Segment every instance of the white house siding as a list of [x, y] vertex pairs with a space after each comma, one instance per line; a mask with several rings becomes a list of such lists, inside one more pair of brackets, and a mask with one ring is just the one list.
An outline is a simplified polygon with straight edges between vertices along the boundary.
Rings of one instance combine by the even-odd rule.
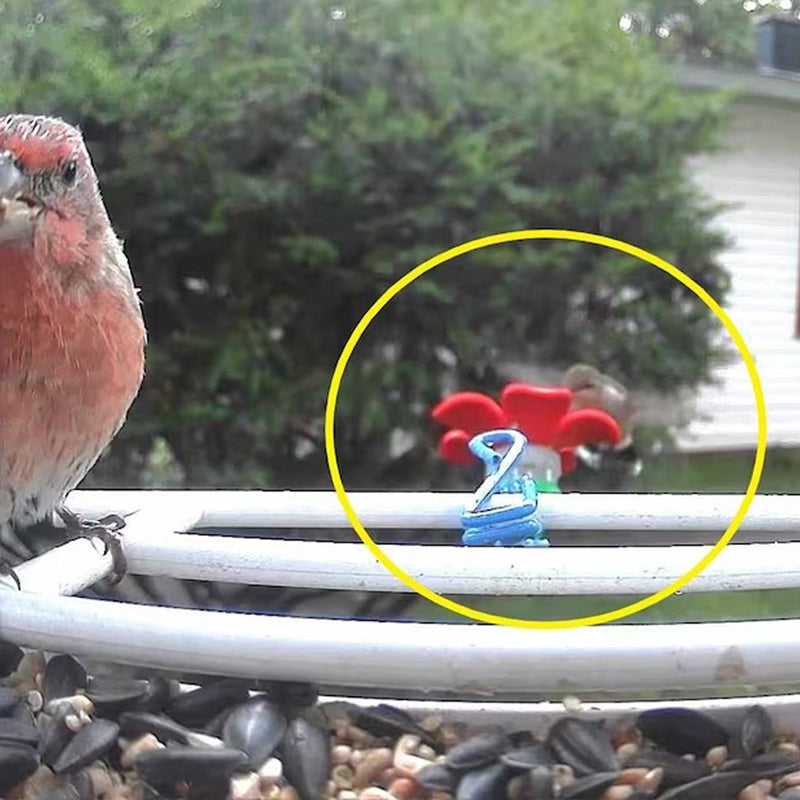
[[[766, 399], [770, 446], [800, 446], [800, 341], [795, 337], [800, 229], [800, 104], [766, 98], [752, 98], [736, 102], [723, 152], [691, 161], [691, 166], [701, 187], [716, 199], [736, 205], [719, 217], [719, 225], [734, 239], [734, 245], [721, 259], [732, 275], [732, 289], [726, 308], [756, 359]], [[756, 418], [752, 387], [744, 365], [739, 361], [718, 371], [721, 387], [702, 389], [696, 400], [696, 411], [703, 417], [694, 421], [679, 439], [681, 450], [741, 449], [756, 445]]]

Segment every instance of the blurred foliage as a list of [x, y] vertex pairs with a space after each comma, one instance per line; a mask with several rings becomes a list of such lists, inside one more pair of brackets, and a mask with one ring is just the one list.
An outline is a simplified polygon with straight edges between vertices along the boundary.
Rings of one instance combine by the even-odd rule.
[[736, 63], [752, 63], [755, 41], [752, 20], [744, 8], [743, 0], [656, 0], [626, 3], [620, 24], [623, 29], [635, 35], [646, 35], [662, 51], [673, 57], [685, 57], [692, 60], [711, 60]]
[[[147, 379], [127, 425], [92, 479], [106, 485], [185, 481], [188, 485], [327, 486], [321, 420], [330, 373], [353, 325], [386, 288], [413, 266], [443, 249], [484, 234], [531, 227], [578, 228], [630, 241], [680, 266], [721, 301], [728, 281], [716, 258], [724, 242], [709, 224], [716, 210], [696, 192], [684, 167], [686, 157], [712, 149], [725, 112], [721, 97], [681, 90], [650, 37], [628, 35], [620, 29], [620, 0], [469, 3], [464, 0], [349, 0], [340, 6], [317, 0], [46, 0], [0, 2], [0, 108], [62, 115], [83, 128], [112, 214], [141, 288], [150, 336]], [[711, 341], [718, 328], [703, 304], [669, 276], [620, 254], [588, 245], [540, 242], [491, 248], [451, 262], [416, 282], [384, 310], [359, 343], [342, 386], [336, 424], [340, 467], [347, 485], [381, 487], [441, 483], [446, 470], [433, 457], [435, 437], [424, 420], [446, 385], [496, 392], [504, 357], [561, 364], [586, 360], [634, 385], [665, 389], [699, 384], [719, 355]], [[725, 5], [707, 0], [697, 15]]]
[[638, 0], [630, 0], [622, 3], [621, 29], [634, 35], [643, 35], [649, 38], [659, 50], [673, 58], [684, 58], [694, 61], [705, 61], [743, 66], [753, 66], [756, 39], [753, 28], [754, 21], [764, 16], [778, 15], [796, 19], [800, 16], [800, 0]]

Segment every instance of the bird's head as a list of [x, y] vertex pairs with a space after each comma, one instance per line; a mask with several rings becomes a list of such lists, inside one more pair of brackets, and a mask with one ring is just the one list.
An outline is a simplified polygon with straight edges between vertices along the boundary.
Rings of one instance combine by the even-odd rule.
[[568, 388], [575, 392], [590, 388], [596, 388], [602, 384], [603, 377], [599, 371], [595, 368], [586, 364], [578, 363], [570, 367], [564, 375], [563, 384]]
[[48, 117], [14, 114], [0, 118], [0, 270], [3, 266], [3, 253], [13, 256], [4, 265], [14, 263], [24, 268], [30, 278], [44, 280], [77, 290], [93, 285], [113, 285], [133, 303], [137, 303], [130, 271], [120, 243], [111, 227], [88, 151], [78, 130], [62, 120]]
[[79, 131], [62, 120], [48, 117], [16, 114], [0, 118], [0, 246], [30, 247], [45, 256], [47, 261], [55, 266], [65, 263], [74, 264], [90, 258], [103, 241], [110, 227], [90, 158]]

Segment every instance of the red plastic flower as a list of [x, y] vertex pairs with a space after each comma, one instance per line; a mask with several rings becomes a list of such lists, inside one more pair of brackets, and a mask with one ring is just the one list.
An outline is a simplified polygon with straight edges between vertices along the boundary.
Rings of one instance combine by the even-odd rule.
[[621, 433], [618, 424], [610, 415], [599, 409], [590, 408], [569, 412], [573, 393], [565, 387], [543, 387], [519, 383], [509, 383], [502, 391], [499, 404], [489, 396], [476, 392], [457, 392], [442, 400], [432, 411], [433, 419], [451, 429], [441, 436], [438, 449], [441, 455], [450, 462], [464, 465], [474, 463], [475, 459], [468, 447], [469, 440], [478, 433], [499, 428], [513, 428], [523, 432], [530, 443], [550, 448], [560, 454], [563, 474], [574, 469], [574, 449], [577, 445], [604, 442], [615, 444], [621, 439]]

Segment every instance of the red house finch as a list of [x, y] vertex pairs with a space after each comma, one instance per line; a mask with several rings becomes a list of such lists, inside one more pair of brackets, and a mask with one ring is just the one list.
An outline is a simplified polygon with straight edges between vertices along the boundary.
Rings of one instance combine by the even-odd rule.
[[[61, 508], [67, 493], [80, 482], [122, 425], [143, 378], [145, 331], [138, 297], [122, 247], [113, 231], [101, 197], [93, 167], [79, 131], [59, 119], [12, 114], [0, 119], [0, 538], [59, 512], [72, 532], [102, 533], [97, 523], [80, 522]], [[113, 526], [106, 526], [104, 540], [111, 542]], [[5, 561], [4, 572], [14, 574]]]

